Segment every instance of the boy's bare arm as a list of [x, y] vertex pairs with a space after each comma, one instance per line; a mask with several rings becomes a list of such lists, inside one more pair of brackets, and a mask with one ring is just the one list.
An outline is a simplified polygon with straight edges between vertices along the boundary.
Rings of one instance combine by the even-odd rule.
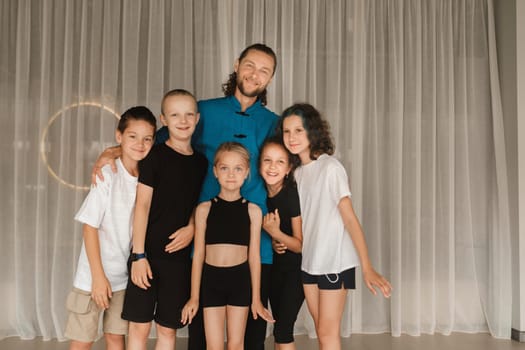
[[[132, 243], [132, 253], [145, 253], [145, 243], [147, 224], [151, 204], [151, 200], [153, 192], [153, 188], [139, 182], [137, 186], [136, 201], [133, 220]], [[144, 258], [133, 262], [132, 261], [130, 277], [133, 283], [142, 289], [146, 289], [150, 287], [149, 279], [153, 279], [152, 271], [147, 258]]]
[[91, 297], [100, 308], [107, 309], [109, 306], [109, 300], [112, 296], [111, 286], [105, 274], [102, 263], [100, 251], [100, 244], [98, 234], [98, 229], [84, 223], [83, 228], [83, 236], [87, 257], [88, 259], [92, 277], [92, 284]]
[[91, 183], [96, 186], [96, 177], [103, 181], [104, 179], [102, 172], [102, 167], [108, 164], [110, 165], [113, 172], [117, 172], [116, 164], [115, 160], [122, 155], [122, 151], [120, 145], [110, 147], [104, 150], [95, 163], [91, 175]]

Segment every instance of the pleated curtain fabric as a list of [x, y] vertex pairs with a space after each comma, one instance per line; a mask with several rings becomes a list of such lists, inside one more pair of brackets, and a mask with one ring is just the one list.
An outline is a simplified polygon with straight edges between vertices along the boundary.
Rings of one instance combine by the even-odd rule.
[[[278, 114], [291, 103], [307, 101], [321, 110], [331, 124], [337, 155], [348, 171], [354, 205], [363, 225], [373, 265], [391, 281], [394, 288], [391, 300], [372, 296], [363, 285], [360, 272], [357, 291], [350, 293], [341, 329], [344, 337], [354, 333], [390, 332], [394, 335], [486, 331], [497, 337], [510, 338], [511, 308], [511, 259], [508, 180], [497, 65], [492, 0], [346, 0], [219, 0], [119, 0], [0, 0], [0, 142], [2, 146], [0, 201], [0, 266], [4, 266], [0, 286], [0, 338], [13, 335], [62, 339], [66, 319], [65, 298], [70, 290], [82, 241], [81, 226], [72, 219], [87, 192], [93, 162], [104, 148], [114, 144], [114, 131], [118, 115], [131, 106], [146, 105], [159, 115], [162, 95], [171, 88], [186, 88], [200, 99], [222, 96], [221, 88], [244, 46], [262, 41], [277, 51], [278, 67], [269, 89], [268, 106]], [[296, 333], [316, 334], [305, 305], [296, 323]]]

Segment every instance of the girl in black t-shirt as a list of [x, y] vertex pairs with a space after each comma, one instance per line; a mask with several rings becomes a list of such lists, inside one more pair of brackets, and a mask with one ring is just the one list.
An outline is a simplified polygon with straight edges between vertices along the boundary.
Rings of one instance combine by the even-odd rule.
[[298, 193], [292, 173], [293, 167], [290, 155], [279, 138], [269, 138], [262, 146], [260, 156], [260, 173], [266, 184], [268, 194], [267, 203], [269, 213], [263, 218], [263, 228], [272, 236], [275, 251], [271, 276], [270, 301], [273, 314], [276, 320], [273, 332], [275, 340], [276, 349], [295, 349], [293, 333], [294, 326], [299, 310], [303, 304], [304, 298], [301, 276], [302, 225]]

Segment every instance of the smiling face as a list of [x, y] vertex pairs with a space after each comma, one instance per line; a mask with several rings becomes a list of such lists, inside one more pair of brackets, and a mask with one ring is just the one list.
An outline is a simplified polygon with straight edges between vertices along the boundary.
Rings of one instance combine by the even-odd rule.
[[237, 86], [235, 94], [240, 94], [246, 97], [256, 97], [263, 92], [271, 81], [274, 71], [275, 64], [274, 59], [270, 55], [258, 50], [252, 49], [239, 61], [235, 61], [234, 70], [237, 74]]
[[145, 120], [138, 120], [130, 119], [127, 123], [127, 125], [123, 132], [116, 130], [116, 141], [120, 144], [122, 151], [122, 159], [125, 164], [127, 160], [140, 161], [147, 155], [151, 148], [154, 141], [155, 127]]
[[304, 127], [303, 122], [301, 117], [292, 114], [284, 119], [282, 123], [283, 141], [287, 149], [293, 154], [298, 155], [300, 159], [302, 164], [306, 164], [311, 162], [310, 153], [310, 143], [306, 129]]
[[163, 103], [163, 113], [161, 116], [161, 121], [169, 129], [170, 138], [177, 141], [186, 142], [190, 141], [199, 118], [196, 102], [193, 97], [185, 95], [174, 95], [172, 96], [166, 97]]
[[218, 156], [213, 169], [215, 175], [221, 187], [221, 191], [235, 192], [239, 191], [245, 180], [249, 174], [249, 164], [245, 158], [239, 152], [231, 151], [222, 151]]
[[260, 161], [260, 173], [266, 184], [269, 192], [276, 193], [283, 187], [284, 179], [289, 173], [291, 170], [291, 166], [288, 153], [283, 146], [275, 143], [270, 143], [265, 145], [261, 152]]

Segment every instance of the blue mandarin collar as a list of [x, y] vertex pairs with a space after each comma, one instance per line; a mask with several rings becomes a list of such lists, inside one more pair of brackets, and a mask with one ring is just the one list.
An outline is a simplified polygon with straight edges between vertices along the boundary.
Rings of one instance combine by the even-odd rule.
[[[234, 95], [233, 95], [226, 97], [232, 106], [235, 111], [241, 111], [241, 107], [240, 103]], [[262, 105], [260, 99], [257, 99], [255, 103], [249, 107], [248, 108], [245, 112], [245, 113], [249, 114], [258, 110], [264, 107]]]

